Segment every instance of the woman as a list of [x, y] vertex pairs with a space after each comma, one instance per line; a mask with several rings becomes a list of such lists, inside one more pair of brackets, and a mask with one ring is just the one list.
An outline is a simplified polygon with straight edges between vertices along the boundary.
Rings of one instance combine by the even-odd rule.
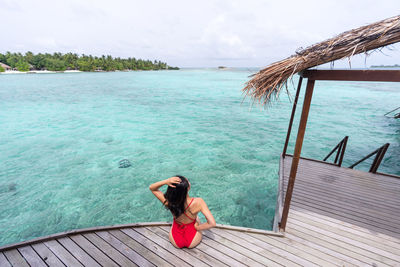
[[[171, 243], [178, 248], [184, 248], [182, 247], [192, 248], [196, 246], [201, 242], [202, 236], [201, 231], [215, 227], [216, 223], [213, 216], [202, 198], [194, 198], [189, 196], [190, 184], [186, 177], [177, 175], [177, 176], [166, 179], [155, 183], [149, 186], [149, 188], [156, 197], [164, 204], [166, 208], [170, 210], [174, 218], [169, 237]], [[200, 224], [197, 214], [201, 211], [208, 221], [206, 223]], [[159, 188], [164, 185], [168, 185], [166, 193], [161, 192]]]

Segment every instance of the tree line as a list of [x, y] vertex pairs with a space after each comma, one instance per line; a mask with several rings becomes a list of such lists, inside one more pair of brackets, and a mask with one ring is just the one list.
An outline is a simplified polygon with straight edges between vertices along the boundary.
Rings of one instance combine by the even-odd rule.
[[[156, 61], [138, 59], [131, 57], [127, 58], [113, 57], [109, 55], [103, 55], [99, 57], [90, 55], [71, 53], [62, 54], [57, 52], [52, 54], [46, 53], [35, 54], [31, 52], [26, 52], [25, 54], [7, 52], [4, 54], [0, 53], [0, 62], [8, 65], [12, 68], [21, 71], [38, 70], [61, 71], [69, 70], [92, 71], [105, 71], [128, 70], [153, 70], [180, 69], [177, 67], [171, 67], [164, 62], [155, 60]], [[0, 71], [4, 71], [4, 68], [0, 67]]]

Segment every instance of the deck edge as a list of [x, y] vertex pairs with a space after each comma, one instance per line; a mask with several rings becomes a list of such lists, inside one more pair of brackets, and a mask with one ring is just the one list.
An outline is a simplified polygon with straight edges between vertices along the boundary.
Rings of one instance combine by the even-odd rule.
[[147, 223], [140, 223], [122, 224], [103, 226], [92, 227], [79, 229], [75, 229], [62, 232], [46, 236], [20, 242], [12, 244], [7, 244], [3, 246], [0, 246], [0, 252], [10, 249], [17, 248], [23, 246], [37, 243], [64, 237], [76, 234], [89, 233], [87, 232], [101, 231], [118, 229], [134, 227], [162, 226], [167, 226], [172, 224], [169, 222], [151, 222]]
[[275, 212], [273, 226], [273, 230], [275, 233], [279, 233], [279, 226], [280, 220], [282, 216], [283, 202], [283, 183], [284, 171], [283, 164], [284, 159], [283, 154], [281, 154], [280, 159], [279, 165], [278, 180], [278, 190], [277, 195]]
[[[0, 246], [0, 252], [7, 250], [13, 249], [37, 243], [69, 236], [71, 235], [87, 233], [98, 231], [102, 231], [119, 229], [137, 227], [144, 227], [165, 226], [169, 226], [173, 223], [169, 222], [147, 222], [145, 223], [139, 223], [123, 224], [103, 226], [92, 227], [88, 228], [76, 229], [71, 230], [46, 236], [11, 244], [7, 244], [3, 246]], [[233, 226], [221, 224], [217, 224], [215, 228], [244, 232], [260, 234], [278, 236], [284, 237], [282, 233], [265, 230], [260, 229], [243, 227], [237, 226]]]

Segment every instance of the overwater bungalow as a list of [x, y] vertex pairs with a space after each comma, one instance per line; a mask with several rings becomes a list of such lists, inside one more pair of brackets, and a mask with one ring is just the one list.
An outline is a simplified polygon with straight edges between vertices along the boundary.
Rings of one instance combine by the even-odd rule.
[[[280, 158], [279, 173], [279, 185], [275, 218], [272, 231], [222, 225], [204, 232], [203, 242], [194, 249], [176, 249], [168, 241], [169, 222], [143, 223], [89, 228], [69, 231], [0, 247], [0, 266], [173, 266], [374, 266], [400, 266], [400, 176], [381, 173], [378, 170], [389, 144], [377, 144], [377, 148], [364, 158], [375, 157], [368, 172], [354, 169], [363, 159], [349, 166], [343, 166], [348, 137], [343, 138], [325, 159], [303, 158], [301, 154], [313, 92], [318, 89], [318, 81], [325, 80], [335, 81], [400, 82], [400, 70], [315, 70], [310, 68], [329, 62], [389, 45], [400, 41], [400, 15], [373, 24], [349, 31], [300, 51], [288, 58], [270, 65], [253, 76], [244, 89], [248, 95], [265, 104], [278, 95], [288, 79], [298, 72], [300, 77], [292, 111], [288, 116], [289, 123], [286, 140], [282, 140], [283, 151]], [[293, 154], [287, 150], [303, 81], [306, 81], [305, 95]], [[334, 162], [327, 162], [330, 156], [335, 156]]]
[[5, 71], [9, 71], [13, 69], [9, 66], [5, 64], [0, 62], [0, 66], [3, 68], [4, 68]]

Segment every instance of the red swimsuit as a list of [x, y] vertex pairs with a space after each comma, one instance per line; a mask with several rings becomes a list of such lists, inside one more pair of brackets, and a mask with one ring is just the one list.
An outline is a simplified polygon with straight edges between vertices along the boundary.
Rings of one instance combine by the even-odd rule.
[[176, 245], [180, 248], [187, 247], [189, 247], [191, 243], [197, 232], [197, 231], [194, 226], [196, 221], [196, 219], [194, 219], [188, 216], [185, 211], [188, 209], [192, 202], [193, 202], [194, 198], [193, 197], [191, 201], [189, 204], [185, 209], [185, 210], [183, 214], [190, 219], [193, 220], [192, 222], [187, 224], [183, 223], [177, 222], [175, 217], [173, 221], [171, 233]]

